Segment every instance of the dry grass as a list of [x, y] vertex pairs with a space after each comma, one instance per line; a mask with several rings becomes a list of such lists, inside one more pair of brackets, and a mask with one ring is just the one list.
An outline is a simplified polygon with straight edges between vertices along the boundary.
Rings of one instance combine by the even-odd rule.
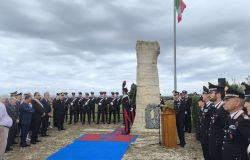
[[172, 149], [168, 149], [164, 148], [159, 145], [159, 138], [157, 134], [148, 134], [139, 136], [139, 137], [135, 143], [131, 145], [129, 149], [123, 158], [123, 160], [202, 160], [203, 158], [201, 151], [201, 147], [199, 143], [194, 137], [195, 137], [193, 133], [190, 133], [186, 134], [186, 141], [187, 145], [183, 148], [179, 147]]
[[[9, 152], [5, 154], [5, 160], [44, 160], [53, 153], [57, 151], [68, 144], [72, 143], [72, 141], [78, 137], [83, 134], [90, 133], [98, 133], [95, 131], [90, 131], [90, 129], [97, 129], [112, 130], [119, 127], [119, 125], [84, 125], [79, 124], [75, 125], [66, 125], [66, 131], [62, 131], [60, 132], [55, 128], [49, 130], [50, 137], [40, 138], [41, 142], [35, 145], [31, 145], [31, 147], [21, 148], [17, 145], [14, 146], [14, 151]], [[187, 144], [185, 148], [167, 149], [161, 147], [158, 143], [158, 137], [157, 133], [155, 134], [150, 133], [146, 135], [144, 134], [140, 135], [136, 142], [132, 144], [127, 152], [124, 156], [123, 160], [201, 160], [202, 158], [201, 149], [199, 143], [195, 139], [193, 134], [186, 134]], [[86, 128], [87, 132], [84, 131]], [[100, 133], [105, 133], [103, 132], [97, 132]]]

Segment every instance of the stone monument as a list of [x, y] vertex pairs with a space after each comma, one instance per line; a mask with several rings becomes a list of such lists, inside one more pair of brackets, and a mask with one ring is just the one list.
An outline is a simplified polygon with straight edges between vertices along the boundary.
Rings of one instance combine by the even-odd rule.
[[137, 55], [137, 73], [136, 82], [137, 86], [136, 105], [136, 114], [134, 122], [132, 129], [132, 132], [142, 132], [147, 131], [146, 126], [145, 119], [145, 110], [148, 104], [159, 104], [160, 102], [159, 76], [158, 75], [157, 60], [160, 53], [160, 46], [158, 42], [137, 41], [136, 47]]

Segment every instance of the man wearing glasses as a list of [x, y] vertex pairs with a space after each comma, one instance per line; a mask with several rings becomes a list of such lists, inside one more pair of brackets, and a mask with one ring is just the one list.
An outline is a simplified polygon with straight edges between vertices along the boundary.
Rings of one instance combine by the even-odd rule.
[[39, 92], [35, 92], [34, 95], [34, 99], [32, 101], [32, 106], [34, 110], [33, 115], [32, 113], [31, 129], [32, 133], [31, 140], [31, 144], [37, 144], [35, 143], [40, 142], [42, 141], [38, 140], [38, 135], [41, 124], [42, 117], [45, 116], [45, 112], [44, 107], [40, 101], [41, 97], [40, 93]]
[[223, 160], [229, 160], [234, 159], [243, 160], [247, 160], [249, 159], [247, 151], [247, 149], [249, 145], [250, 133], [250, 121], [249, 117], [245, 114], [243, 110], [244, 102], [244, 94], [239, 91], [233, 89], [228, 87], [225, 88], [225, 93], [224, 106], [225, 110], [229, 112], [230, 114], [225, 125], [224, 130], [224, 137], [222, 151], [222, 156]]

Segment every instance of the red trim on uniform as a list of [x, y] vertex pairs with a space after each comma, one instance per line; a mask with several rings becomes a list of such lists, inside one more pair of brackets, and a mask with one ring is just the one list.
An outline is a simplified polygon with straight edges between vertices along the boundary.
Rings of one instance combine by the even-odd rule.
[[128, 132], [128, 126], [129, 128], [128, 124], [129, 118], [128, 119], [128, 114], [125, 108], [124, 109], [124, 114], [125, 118], [124, 116], [125, 122], [125, 132]]

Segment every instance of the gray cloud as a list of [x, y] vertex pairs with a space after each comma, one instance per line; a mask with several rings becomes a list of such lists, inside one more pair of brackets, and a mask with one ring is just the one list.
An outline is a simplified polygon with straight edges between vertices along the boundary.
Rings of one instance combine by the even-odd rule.
[[[120, 90], [120, 83], [126, 79], [130, 84], [135, 82], [136, 64], [135, 44], [137, 40], [158, 40], [161, 45], [161, 54], [159, 58], [160, 86], [162, 94], [170, 94], [173, 87], [173, 32], [173, 24], [172, 3], [158, 0], [129, 0], [125, 1], [117, 0], [104, 1], [94, 0], [47, 0], [41, 1], [37, 0], [25, 1], [10, 0], [1, 2], [0, 9], [0, 51], [1, 67], [0, 92], [8, 93], [14, 90], [31, 91], [38, 90], [42, 91], [49, 90], [54, 93], [58, 91], [79, 91]], [[248, 30], [250, 23], [247, 8], [242, 7], [250, 4], [247, 0], [235, 3], [234, 0], [209, 1], [201, 0], [195, 2], [186, 0], [187, 8], [183, 15], [183, 21], [177, 25], [177, 52], [178, 88], [192, 91], [199, 91], [202, 85], [206, 85], [208, 81], [216, 81], [217, 77], [235, 78], [241, 82], [249, 74], [248, 70], [249, 66], [248, 59], [250, 59], [248, 40], [250, 36]]]

